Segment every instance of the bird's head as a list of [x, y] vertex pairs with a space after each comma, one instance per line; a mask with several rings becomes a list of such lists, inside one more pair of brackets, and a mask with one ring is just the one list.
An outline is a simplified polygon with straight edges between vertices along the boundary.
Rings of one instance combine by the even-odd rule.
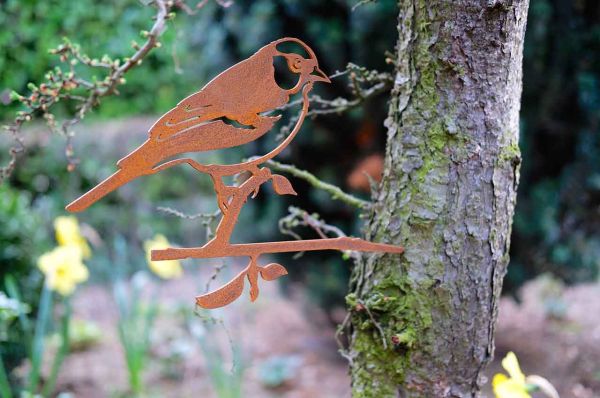
[[[299, 91], [304, 85], [310, 82], [321, 82], [330, 83], [331, 81], [323, 71], [319, 68], [317, 59], [312, 49], [299, 39], [293, 38], [284, 38], [271, 43], [275, 49], [275, 55], [284, 57], [286, 61], [288, 69], [293, 73], [299, 75], [299, 79], [297, 83], [290, 91], [294, 93]], [[285, 43], [294, 43], [301, 46], [305, 50], [309, 57], [308, 58], [293, 52], [288, 53], [279, 51], [276, 46]]]

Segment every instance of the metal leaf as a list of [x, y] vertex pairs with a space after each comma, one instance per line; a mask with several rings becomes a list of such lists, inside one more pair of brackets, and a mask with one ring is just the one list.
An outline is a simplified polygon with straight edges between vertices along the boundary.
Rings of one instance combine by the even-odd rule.
[[249, 276], [250, 288], [249, 295], [250, 293], [250, 298], [251, 302], [253, 302], [258, 298], [259, 292], [258, 281], [257, 283], [257, 278], [255, 275], [254, 279]]
[[272, 176], [273, 186], [276, 193], [280, 195], [298, 195], [292, 186], [290, 181], [284, 176], [276, 174]]
[[236, 300], [242, 294], [244, 286], [244, 279], [247, 272], [244, 270], [229, 282], [220, 288], [206, 294], [196, 297], [196, 302], [198, 306], [208, 309], [218, 308], [226, 305]]
[[260, 268], [260, 274], [263, 279], [267, 281], [271, 281], [288, 274], [286, 268], [281, 265], [277, 263], [272, 263]]

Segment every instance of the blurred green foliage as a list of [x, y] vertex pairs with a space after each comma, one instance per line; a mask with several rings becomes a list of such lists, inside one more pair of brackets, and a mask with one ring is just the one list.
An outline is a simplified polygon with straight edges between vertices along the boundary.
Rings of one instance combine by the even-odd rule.
[[[0, 8], [0, 53], [0, 98], [4, 104], [8, 103], [10, 90], [24, 93], [28, 82], [41, 82], [47, 71], [58, 64], [58, 58], [47, 51], [60, 44], [64, 36], [78, 43], [91, 58], [100, 58], [105, 54], [115, 57], [126, 57], [133, 53], [131, 42], [135, 40], [141, 42], [140, 30], [149, 29], [154, 10], [138, 2], [130, 0], [114, 0], [108, 4], [91, 0], [65, 1], [6, 0]], [[123, 88], [121, 95], [105, 102], [100, 109], [100, 114], [109, 117], [126, 115], [143, 112], [157, 112], [165, 109], [178, 101], [180, 93], [185, 90], [185, 82], [182, 75], [174, 73], [173, 53], [184, 52], [185, 41], [181, 41], [181, 47], [175, 42], [178, 29], [178, 23], [172, 22], [162, 40], [170, 46], [164, 51], [156, 51], [140, 68], [140, 72], [127, 77], [128, 85]], [[0, 120], [10, 119], [15, 110], [14, 106], [0, 107]], [[153, 93], [150, 95], [139, 95], [139, 93]]]
[[[41, 220], [40, 214], [32, 210], [30, 206], [31, 198], [28, 193], [14, 189], [5, 184], [0, 186], [0, 291], [10, 297], [26, 304], [30, 311], [36, 311], [42, 280], [42, 274], [35, 271], [37, 256], [50, 246], [50, 240], [44, 229], [40, 228]], [[21, 359], [27, 355], [27, 347], [24, 346], [23, 337], [24, 330], [19, 322], [13, 321], [8, 329], [7, 334], [0, 339], [0, 353], [7, 369], [11, 369], [18, 365]], [[9, 274], [17, 284], [20, 297], [11, 297], [13, 293], [7, 289], [6, 278]]]

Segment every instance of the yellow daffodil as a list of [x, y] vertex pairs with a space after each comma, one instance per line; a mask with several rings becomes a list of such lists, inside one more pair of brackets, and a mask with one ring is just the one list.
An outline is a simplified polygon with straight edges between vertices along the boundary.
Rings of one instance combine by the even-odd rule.
[[532, 398], [528, 391], [537, 390], [542, 392], [550, 398], [559, 398], [558, 393], [549, 381], [542, 377], [535, 375], [525, 376], [521, 370], [516, 356], [513, 352], [509, 352], [501, 362], [502, 366], [510, 376], [503, 374], [495, 374], [492, 381], [493, 390], [496, 398]]
[[511, 377], [508, 377], [504, 374], [496, 374], [493, 378], [492, 384], [494, 393], [497, 398], [531, 398], [526, 386], [525, 377], [521, 370], [516, 356], [513, 352], [509, 352], [501, 362], [502, 366], [508, 373]]
[[81, 248], [74, 246], [59, 246], [52, 250], [42, 255], [38, 261], [38, 267], [45, 274], [47, 286], [51, 289], [64, 296], [70, 295], [78, 284], [84, 282], [88, 277], [88, 270], [82, 262], [82, 257]]
[[525, 376], [522, 371], [516, 356], [514, 352], [510, 351], [502, 361], [502, 366], [508, 373], [510, 377], [506, 376], [505, 374], [499, 373], [495, 375], [492, 384], [496, 398], [531, 398], [531, 396], [527, 390], [527, 385], [525, 382]]
[[77, 218], [73, 216], [60, 216], [55, 219], [54, 224], [56, 235], [56, 240], [60, 246], [73, 246], [78, 247], [81, 251], [82, 258], [86, 259], [90, 257], [91, 251], [89, 246], [85, 238], [81, 234]]
[[496, 374], [493, 378], [492, 384], [494, 393], [497, 398], [531, 398], [531, 395], [527, 391], [524, 386], [518, 383], [514, 380], [508, 377], [504, 374]]
[[158, 234], [153, 239], [147, 240], [144, 244], [145, 252], [146, 250], [147, 261], [150, 268], [155, 274], [164, 279], [172, 279], [180, 277], [183, 272], [180, 262], [177, 260], [155, 261], [151, 261], [151, 251], [169, 248], [171, 246], [165, 236]]

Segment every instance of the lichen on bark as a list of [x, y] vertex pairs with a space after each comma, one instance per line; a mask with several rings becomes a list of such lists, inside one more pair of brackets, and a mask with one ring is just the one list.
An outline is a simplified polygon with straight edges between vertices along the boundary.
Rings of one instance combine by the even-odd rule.
[[493, 333], [501, 282], [508, 260], [508, 249], [520, 158], [518, 146], [518, 114], [520, 97], [522, 46], [528, 1], [506, 1], [501, 4], [470, 0], [400, 0], [395, 84], [391, 95], [384, 176], [366, 230], [368, 239], [404, 245], [406, 254], [399, 256], [373, 254], [362, 258], [353, 271], [347, 303], [351, 313], [350, 350], [353, 396], [358, 397], [467, 397], [476, 395], [481, 381], [481, 371], [493, 353]]

